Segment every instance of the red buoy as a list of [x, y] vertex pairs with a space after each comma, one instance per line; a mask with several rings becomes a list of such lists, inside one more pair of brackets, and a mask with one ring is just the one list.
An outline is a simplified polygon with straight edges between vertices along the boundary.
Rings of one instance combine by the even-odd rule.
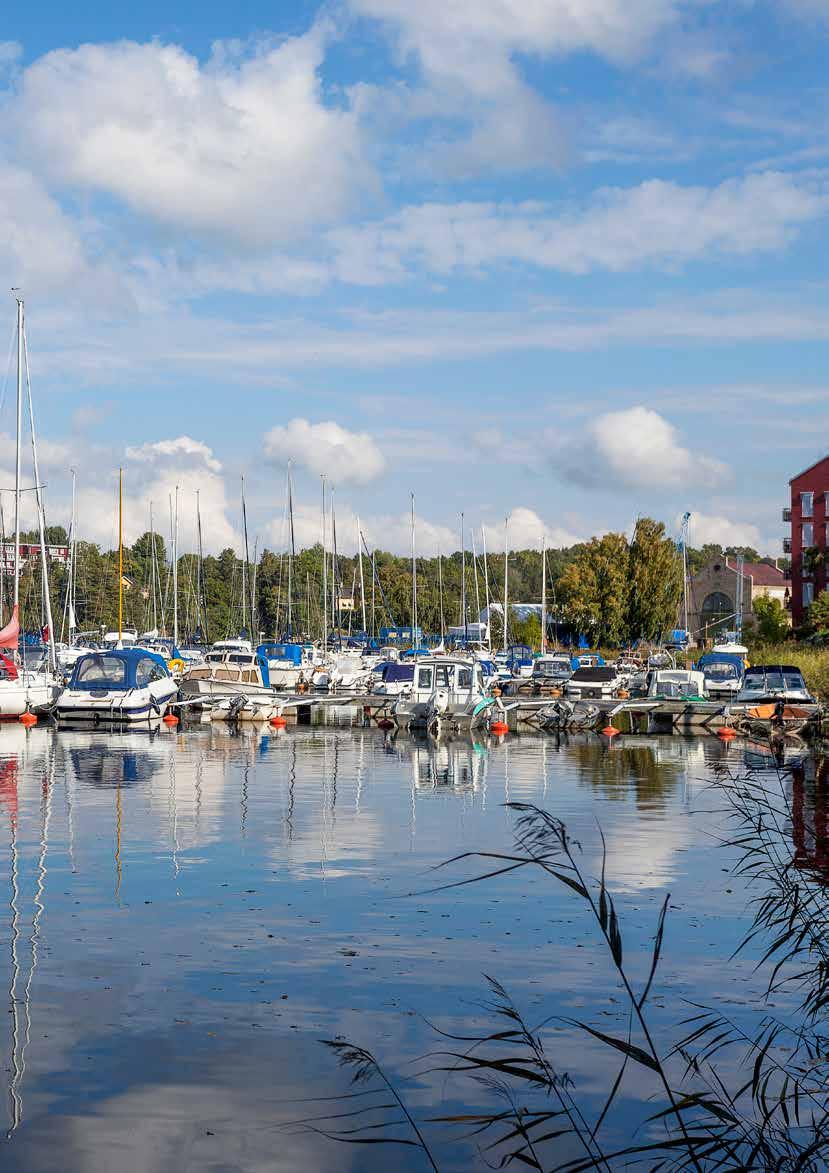
[[621, 731], [612, 725], [607, 725], [601, 732], [606, 736], [612, 738], [620, 733]]
[[496, 736], [500, 736], [509, 733], [509, 725], [502, 721], [496, 721], [491, 723], [490, 728], [490, 732]]
[[38, 719], [37, 716], [28, 711], [23, 713], [19, 717], [19, 722], [27, 728], [31, 727], [37, 724]]
[[170, 727], [173, 727], [179, 724], [179, 717], [171, 713], [166, 713], [162, 719], [164, 723]]
[[387, 718], [383, 718], [377, 722], [379, 728], [386, 730], [390, 729], [394, 727], [394, 723], [391, 719]]
[[734, 729], [727, 726], [723, 726], [717, 731], [717, 735], [723, 740], [733, 740], [737, 735]]
[[270, 724], [275, 728], [283, 728], [287, 726], [287, 721], [285, 717], [281, 715], [275, 715], [270, 720]]

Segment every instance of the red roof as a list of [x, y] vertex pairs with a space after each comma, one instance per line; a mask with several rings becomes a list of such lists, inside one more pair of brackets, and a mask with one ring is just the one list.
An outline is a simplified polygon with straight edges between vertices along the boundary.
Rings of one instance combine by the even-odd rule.
[[[755, 563], [745, 562], [743, 566], [744, 575], [751, 576], [754, 586], [783, 587], [786, 583], [784, 572], [774, 566], [766, 563]], [[728, 568], [736, 571], [736, 567], [727, 561]]]

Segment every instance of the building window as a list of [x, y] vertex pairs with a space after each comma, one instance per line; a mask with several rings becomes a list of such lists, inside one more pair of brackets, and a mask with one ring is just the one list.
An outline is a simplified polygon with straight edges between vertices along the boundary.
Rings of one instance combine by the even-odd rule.
[[801, 513], [803, 518], [811, 518], [813, 515], [814, 492], [801, 492], [800, 496], [801, 504]]
[[814, 597], [814, 584], [811, 582], [804, 582], [802, 585], [802, 604], [805, 609], [812, 604]]
[[811, 548], [814, 544], [814, 527], [812, 523], [806, 523], [802, 525], [802, 533], [801, 535], [803, 548]]

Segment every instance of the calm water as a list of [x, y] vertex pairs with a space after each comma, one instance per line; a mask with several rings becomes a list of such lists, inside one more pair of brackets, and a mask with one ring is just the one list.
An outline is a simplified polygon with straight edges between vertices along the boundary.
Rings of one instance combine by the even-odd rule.
[[[430, 895], [435, 882], [472, 875], [469, 863], [435, 876], [430, 868], [461, 851], [509, 849], [513, 817], [501, 807], [510, 798], [538, 802], [564, 818], [596, 867], [597, 819], [607, 838], [609, 874], [624, 916], [629, 949], [648, 945], [664, 891], [673, 893], [661, 985], [667, 1006], [677, 994], [744, 1008], [757, 988], [749, 963], [723, 968], [745, 925], [745, 894], [727, 873], [728, 857], [713, 844], [721, 821], [705, 788], [711, 762], [742, 754], [711, 739], [619, 739], [609, 748], [594, 737], [563, 744], [530, 736], [477, 744], [465, 739], [434, 744], [345, 726], [235, 735], [219, 725], [149, 735], [70, 732], [0, 726], [0, 982], [7, 992], [2, 1037], [0, 1169], [16, 1171], [304, 1170], [422, 1169], [409, 1150], [347, 1148], [283, 1125], [309, 1113], [307, 1099], [341, 1092], [347, 1084], [318, 1040], [342, 1034], [370, 1046], [392, 1070], [412, 1076], [414, 1061], [436, 1043], [421, 1015], [451, 1030], [482, 1019], [483, 972], [503, 980], [532, 1020], [556, 1012], [613, 1023], [615, 990], [608, 965], [580, 908], [560, 889], [526, 873]], [[563, 1035], [557, 1060], [588, 1090], [600, 1086], [602, 1054]], [[407, 1084], [412, 1103], [425, 1113], [455, 1102], [458, 1089], [429, 1074]], [[460, 1143], [446, 1150], [446, 1168], [482, 1167]]]

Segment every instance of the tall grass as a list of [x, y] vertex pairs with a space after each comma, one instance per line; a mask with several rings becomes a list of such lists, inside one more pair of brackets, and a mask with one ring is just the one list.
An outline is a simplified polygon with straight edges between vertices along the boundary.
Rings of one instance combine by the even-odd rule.
[[[455, 887], [526, 869], [540, 871], [551, 883], [562, 886], [592, 927], [624, 994], [626, 1027], [611, 1035], [601, 1019], [583, 1020], [554, 1015], [532, 1026], [501, 982], [487, 977], [491, 1028], [459, 1034], [440, 1032], [441, 1049], [428, 1057], [427, 1069], [475, 1080], [467, 1088], [469, 1111], [419, 1119], [373, 1053], [342, 1038], [327, 1042], [351, 1073], [355, 1088], [324, 1113], [292, 1123], [350, 1144], [396, 1144], [420, 1149], [425, 1167], [439, 1171], [441, 1129], [462, 1127], [476, 1140], [481, 1168], [519, 1167], [568, 1173], [636, 1167], [654, 1170], [770, 1170], [815, 1173], [829, 1164], [829, 896], [823, 877], [793, 864], [790, 841], [792, 777], [781, 770], [773, 787], [752, 772], [717, 777], [733, 827], [727, 843], [737, 854], [736, 870], [754, 886], [753, 921], [740, 949], [762, 942], [762, 962], [767, 972], [766, 998], [750, 1030], [709, 1007], [691, 1006], [678, 1015], [671, 1038], [652, 1019], [651, 1005], [658, 983], [669, 897], [662, 902], [646, 959], [630, 957], [624, 927], [607, 882], [603, 839], [599, 831], [602, 865], [599, 877], [585, 871], [583, 852], [560, 819], [532, 804], [508, 803], [515, 817], [514, 851], [507, 853], [469, 853], [442, 866], [482, 864], [480, 872], [441, 887]], [[607, 1084], [601, 1099], [580, 1095], [577, 1084], [555, 1064], [563, 1033], [601, 1044], [607, 1055]], [[652, 1089], [645, 1119], [619, 1142], [619, 1119], [609, 1126], [622, 1093], [642, 1099], [642, 1076]], [[796, 1010], [785, 1017], [777, 1008], [782, 990], [794, 992]]]

